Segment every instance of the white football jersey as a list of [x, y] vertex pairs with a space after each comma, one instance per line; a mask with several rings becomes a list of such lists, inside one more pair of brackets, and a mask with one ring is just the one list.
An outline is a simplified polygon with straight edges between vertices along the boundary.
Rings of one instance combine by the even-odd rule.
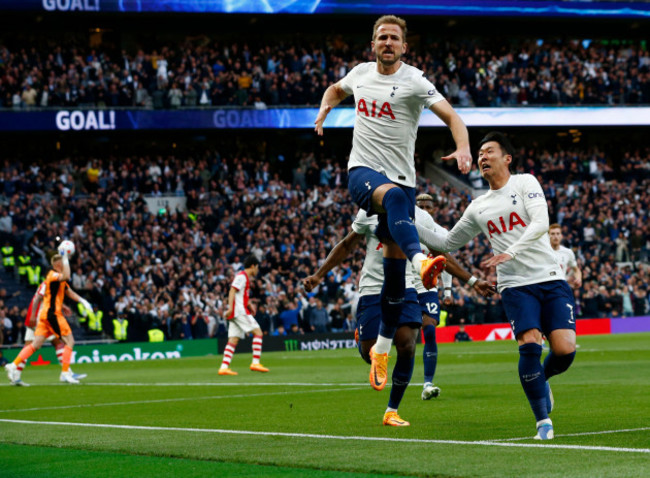
[[[415, 223], [445, 238], [448, 233], [448, 230], [436, 223], [429, 213], [416, 206], [415, 211]], [[413, 269], [414, 280], [417, 293], [420, 294], [428, 291], [423, 284], [419, 273], [412, 264], [410, 265], [406, 266]], [[443, 287], [451, 287], [451, 275], [444, 271], [439, 277], [443, 283]], [[424, 244], [420, 242], [422, 253], [428, 256], [430, 252], [429, 248]]]
[[393, 75], [384, 75], [379, 73], [375, 61], [357, 65], [338, 83], [348, 95], [354, 95], [356, 112], [353, 134], [353, 144], [347, 169], [359, 166], [364, 166], [383, 174], [393, 182], [409, 187], [416, 187], [416, 177], [414, 159], [415, 144], [420, 117], [423, 110], [444, 99], [420, 69], [403, 63]]
[[574, 252], [570, 249], [561, 245], [560, 245], [558, 250], [552, 249], [562, 269], [566, 275], [568, 270], [577, 267], [577, 263], [576, 258]]
[[[383, 258], [383, 246], [374, 232], [378, 224], [378, 219], [376, 215], [368, 217], [364, 210], [360, 209], [352, 225], [353, 231], [360, 235], [364, 235], [366, 239], [366, 254], [363, 265], [359, 282], [359, 292], [360, 296], [373, 295], [380, 294], [384, 281]], [[407, 262], [406, 273], [406, 288], [414, 288], [413, 268]]]
[[459, 249], [482, 231], [491, 243], [494, 254], [510, 253], [514, 258], [497, 266], [498, 292], [506, 288], [563, 279], [565, 275], [550, 245], [548, 234], [549, 221], [547, 204], [541, 186], [535, 177], [529, 174], [511, 175], [505, 186], [498, 190], [491, 190], [472, 201], [457, 224], [449, 232], [444, 250], [451, 251]]

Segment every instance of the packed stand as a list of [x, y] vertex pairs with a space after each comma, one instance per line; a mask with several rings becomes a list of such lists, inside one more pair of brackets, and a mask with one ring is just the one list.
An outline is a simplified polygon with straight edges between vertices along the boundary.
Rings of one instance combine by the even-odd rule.
[[[304, 153], [295, 159], [290, 175], [280, 177], [279, 161], [254, 159], [249, 154], [222, 155], [215, 150], [192, 156], [139, 156], [99, 159], [66, 159], [47, 164], [27, 164], [5, 160], [0, 176], [0, 198], [7, 201], [0, 211], [0, 233], [3, 241], [41, 261], [45, 271], [47, 253], [55, 248], [54, 237], [71, 238], [78, 246], [72, 261], [71, 287], [84, 295], [103, 316], [103, 331], [111, 336], [113, 318], [129, 320], [128, 340], [146, 340], [149, 329], [160, 329], [169, 340], [208, 337], [226, 333], [225, 305], [231, 281], [248, 254], [253, 253], [262, 261], [260, 274], [252, 283], [251, 297], [260, 305], [256, 318], [266, 334], [282, 334], [353, 330], [359, 276], [364, 256], [363, 247], [327, 276], [327, 280], [311, 294], [305, 294], [300, 280], [313, 272], [335, 244], [347, 234], [356, 212], [346, 191], [346, 171], [335, 161]], [[588, 160], [563, 182], [550, 180], [550, 170], [535, 170], [535, 165], [548, 166], [548, 156], [568, 159], [551, 163], [574, 170], [573, 152], [523, 151], [518, 172], [532, 172], [541, 178], [549, 204], [552, 221], [562, 224], [566, 244], [575, 250], [585, 285], [576, 293], [577, 317], [627, 316], [648, 314], [650, 178], [639, 174], [629, 183], [599, 176], [599, 168], [590, 169]], [[448, 325], [465, 318], [468, 323], [505, 322], [505, 316], [499, 295], [487, 300], [455, 281], [455, 304], [448, 308]], [[471, 199], [470, 189], [460, 191], [449, 186], [437, 187], [420, 177], [419, 190], [431, 193], [437, 198], [436, 221], [451, 228]], [[479, 264], [491, 248], [481, 236], [454, 255], [475, 275], [486, 277]], [[0, 294], [0, 315], [5, 343], [19, 340], [25, 311], [13, 306], [9, 310]], [[185, 196], [187, 212], [163, 209], [151, 213], [142, 196]], [[611, 161], [604, 161], [614, 179], [638, 164], [650, 164], [648, 150], [627, 155], [613, 169]], [[496, 274], [491, 270], [486, 279], [496, 281]]]
[[[121, 51], [86, 47], [87, 40], [13, 46], [11, 38], [0, 39], [0, 107], [126, 107], [167, 108], [221, 106], [244, 106], [262, 109], [278, 105], [318, 105], [326, 88], [340, 79], [359, 62], [371, 61], [372, 52], [366, 37], [348, 43], [339, 36], [305, 38], [288, 47], [284, 41], [273, 43], [221, 43], [201, 34], [172, 45], [160, 45], [157, 49]], [[650, 104], [650, 52], [641, 44], [625, 41], [617, 43], [551, 39], [546, 41], [518, 40], [504, 47], [503, 38], [496, 41], [486, 38], [479, 41], [471, 40], [412, 43], [406, 61], [422, 69], [452, 104], [462, 107], [486, 107], [540, 105], [627, 105]]]

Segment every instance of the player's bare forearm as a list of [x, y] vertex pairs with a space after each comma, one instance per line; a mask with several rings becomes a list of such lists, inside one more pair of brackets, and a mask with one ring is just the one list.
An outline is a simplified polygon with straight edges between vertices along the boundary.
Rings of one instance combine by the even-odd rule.
[[330, 271], [335, 267], [341, 264], [352, 252], [356, 247], [362, 236], [351, 230], [346, 237], [335, 246], [329, 254], [322, 266], [319, 269], [315, 275], [316, 275], [322, 279]]
[[431, 111], [439, 117], [449, 128], [456, 145], [456, 150], [451, 154], [440, 158], [446, 160], [456, 159], [460, 171], [464, 174], [468, 174], [471, 168], [472, 160], [469, 138], [469, 134], [466, 126], [458, 114], [446, 100], [438, 102], [431, 106]]
[[338, 243], [336, 245], [330, 252], [324, 262], [314, 275], [308, 277], [303, 280], [303, 286], [308, 293], [315, 288], [325, 277], [327, 273], [340, 264], [348, 257], [357, 245], [362, 236], [351, 230], [346, 237]]
[[315, 130], [319, 136], [323, 136], [323, 124], [330, 111], [349, 95], [336, 83], [328, 87], [325, 92], [322, 99], [320, 108], [316, 119], [314, 123], [315, 125]]
[[62, 272], [62, 276], [63, 276], [62, 280], [65, 281], [69, 280], [71, 276], [71, 271], [69, 263], [68, 255], [64, 255], [62, 259], [62, 266], [63, 264]]
[[445, 253], [444, 255], [447, 261], [445, 269], [448, 273], [457, 278], [463, 282], [467, 282], [470, 278], [471, 274], [462, 267], [455, 259], [451, 254]]
[[81, 301], [81, 297], [75, 292], [72, 289], [68, 288], [67, 288], [66, 292], [66, 296], [76, 302], [80, 302]]

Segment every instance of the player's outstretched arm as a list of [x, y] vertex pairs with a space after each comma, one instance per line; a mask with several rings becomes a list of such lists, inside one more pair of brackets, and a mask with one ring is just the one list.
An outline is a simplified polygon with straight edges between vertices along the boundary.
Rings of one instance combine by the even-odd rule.
[[91, 311], [93, 310], [91, 304], [85, 299], [75, 292], [70, 288], [67, 288], [66, 292], [66, 296], [75, 301], [81, 303], [84, 308]]
[[472, 160], [468, 131], [466, 126], [458, 114], [446, 100], [442, 100], [435, 103], [430, 107], [431, 111], [439, 117], [450, 129], [456, 145], [456, 151], [440, 159], [447, 160], [456, 159], [460, 171], [464, 174], [468, 174], [471, 168]]
[[336, 83], [328, 87], [323, 96], [319, 112], [315, 121], [315, 130], [319, 136], [323, 136], [323, 124], [330, 111], [349, 95]]
[[[448, 253], [444, 254], [447, 259], [446, 271], [463, 282], [468, 283], [472, 277], [472, 274], [466, 270]], [[476, 277], [471, 286], [483, 297], [489, 297], [496, 293], [496, 289], [493, 285], [486, 281], [481, 279], [476, 280]]]
[[337, 244], [330, 252], [325, 261], [315, 274], [307, 277], [303, 281], [303, 286], [307, 292], [311, 292], [324, 278], [328, 272], [343, 262], [356, 247], [363, 236], [351, 230], [346, 237]]

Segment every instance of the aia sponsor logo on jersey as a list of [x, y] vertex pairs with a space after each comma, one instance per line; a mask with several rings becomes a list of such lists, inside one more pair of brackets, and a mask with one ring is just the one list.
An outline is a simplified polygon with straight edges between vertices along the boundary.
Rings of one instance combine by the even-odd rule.
[[511, 212], [509, 218], [507, 221], [501, 215], [496, 221], [488, 220], [487, 224], [487, 228], [489, 233], [489, 237], [492, 238], [493, 234], [501, 235], [503, 233], [513, 230], [516, 225], [521, 225], [522, 227], [526, 227], [525, 222], [520, 218], [516, 212]]
[[390, 103], [384, 102], [378, 110], [377, 100], [372, 101], [370, 109], [369, 110], [368, 105], [365, 99], [361, 98], [357, 104], [357, 114], [361, 114], [363, 113], [366, 117], [381, 118], [385, 116], [390, 117], [393, 121], [395, 118]]

